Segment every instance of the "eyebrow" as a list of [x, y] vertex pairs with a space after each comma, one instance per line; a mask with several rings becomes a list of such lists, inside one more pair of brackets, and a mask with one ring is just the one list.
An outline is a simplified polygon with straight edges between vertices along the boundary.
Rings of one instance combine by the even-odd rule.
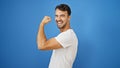
[[[61, 14], [60, 16], [65, 16], [65, 14]], [[54, 15], [57, 16], [59, 15]]]

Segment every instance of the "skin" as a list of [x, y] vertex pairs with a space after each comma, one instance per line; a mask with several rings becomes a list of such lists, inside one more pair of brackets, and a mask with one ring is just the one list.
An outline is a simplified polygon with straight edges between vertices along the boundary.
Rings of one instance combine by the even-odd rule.
[[[55, 38], [47, 39], [44, 31], [44, 26], [50, 22], [51, 20], [52, 19], [48, 16], [45, 16], [41, 22], [39, 28], [37, 38], [37, 43], [38, 49], [43, 50], [50, 50], [62, 48], [62, 47], [57, 41]], [[60, 29], [60, 32], [63, 32], [69, 29], [70, 29], [70, 17], [67, 12], [68, 11], [62, 11], [58, 9], [56, 9], [55, 14], [55, 20], [59, 29]]]

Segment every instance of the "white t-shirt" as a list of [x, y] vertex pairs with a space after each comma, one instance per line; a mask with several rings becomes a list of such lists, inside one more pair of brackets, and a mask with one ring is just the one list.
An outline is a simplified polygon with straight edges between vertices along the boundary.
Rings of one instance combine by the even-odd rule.
[[67, 31], [61, 33], [56, 37], [55, 38], [61, 45], [63, 48], [53, 50], [53, 51], [50, 62], [49, 67], [50, 68], [72, 68], [73, 63], [75, 59], [77, 51], [78, 41], [77, 37], [75, 33], [72, 29], [68, 29]]

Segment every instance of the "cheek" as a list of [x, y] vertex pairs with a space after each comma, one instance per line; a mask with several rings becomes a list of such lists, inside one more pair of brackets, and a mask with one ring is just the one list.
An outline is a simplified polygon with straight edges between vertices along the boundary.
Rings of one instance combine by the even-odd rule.
[[66, 18], [62, 18], [62, 22], [63, 21], [65, 22], [69, 20]]

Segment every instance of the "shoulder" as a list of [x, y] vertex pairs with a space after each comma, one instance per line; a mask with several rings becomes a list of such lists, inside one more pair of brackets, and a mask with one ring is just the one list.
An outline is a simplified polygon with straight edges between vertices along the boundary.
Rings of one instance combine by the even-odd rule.
[[59, 34], [57, 37], [63, 38], [66, 39], [64, 38], [68, 39], [72, 38], [74, 35], [75, 34], [73, 30], [71, 29], [68, 30]]
[[77, 42], [77, 38], [73, 30], [71, 29], [70, 29], [66, 31], [61, 33], [56, 37], [54, 38], [64, 47], [71, 46], [76, 40]]

